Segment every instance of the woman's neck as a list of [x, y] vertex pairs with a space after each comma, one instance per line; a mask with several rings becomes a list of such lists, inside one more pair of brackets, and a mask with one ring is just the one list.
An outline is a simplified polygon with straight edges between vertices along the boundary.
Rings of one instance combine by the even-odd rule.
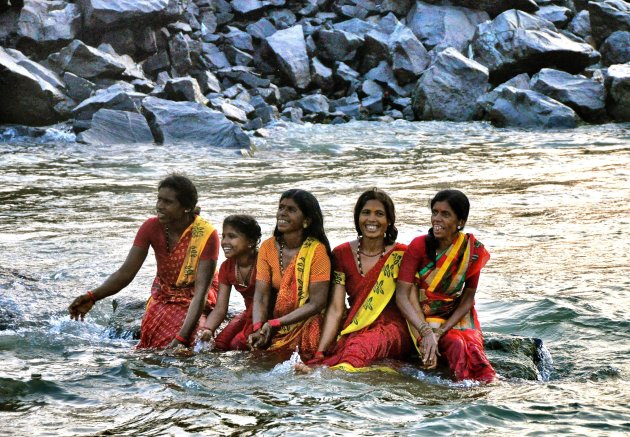
[[191, 216], [186, 215], [181, 219], [168, 224], [168, 228], [174, 233], [181, 235], [190, 225], [193, 221], [194, 220], [189, 217]]
[[303, 242], [303, 231], [297, 231], [295, 232], [285, 233], [281, 236], [281, 240], [288, 249], [294, 249], [300, 247]]
[[361, 250], [364, 254], [368, 254], [381, 253], [385, 249], [386, 245], [383, 237], [375, 238], [369, 238], [363, 237], [360, 241]]
[[235, 258], [235, 260], [236, 264], [240, 267], [248, 267], [254, 264], [255, 263], [256, 255], [256, 251], [249, 251], [249, 252]]

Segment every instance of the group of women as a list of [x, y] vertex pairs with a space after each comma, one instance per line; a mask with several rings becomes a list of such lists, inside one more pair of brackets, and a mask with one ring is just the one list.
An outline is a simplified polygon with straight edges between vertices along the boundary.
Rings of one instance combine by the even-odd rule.
[[[280, 196], [273, 235], [260, 244], [261, 230], [255, 219], [247, 215], [231, 215], [224, 220], [221, 241], [226, 259], [220, 266], [216, 281], [212, 281], [218, 258], [219, 236], [213, 226], [196, 212], [197, 192], [190, 180], [180, 175], [170, 175], [158, 185], [157, 215], [142, 224], [124, 264], [100, 286], [76, 298], [68, 308], [72, 319], [81, 320], [97, 301], [118, 292], [132, 281], [146, 258], [149, 246], [153, 248], [157, 263], [157, 273], [142, 322], [139, 348], [190, 347], [196, 341], [214, 341], [215, 348], [221, 350], [267, 350], [286, 357], [298, 349], [306, 364], [302, 370], [321, 365], [348, 371], [372, 369], [386, 360], [412, 360], [418, 356], [425, 368], [447, 364], [456, 380], [468, 379], [489, 382], [497, 377], [484, 352], [482, 334], [474, 306], [474, 297], [481, 269], [490, 258], [486, 249], [473, 235], [462, 232], [469, 214], [469, 200], [458, 190], [441, 190], [431, 201], [431, 230], [407, 245], [397, 242], [394, 203], [385, 192], [374, 188], [362, 193], [354, 207], [354, 223], [358, 237], [331, 250], [324, 230], [323, 215], [317, 200], [309, 191], [294, 188]], [[242, 294], [246, 308], [217, 333], [226, 317], [232, 288]]]

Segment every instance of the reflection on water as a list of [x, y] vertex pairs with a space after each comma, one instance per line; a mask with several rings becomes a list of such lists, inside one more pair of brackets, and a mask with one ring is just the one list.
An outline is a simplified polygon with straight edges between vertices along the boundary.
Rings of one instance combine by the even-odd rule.
[[[621, 434], [630, 432], [630, 335], [630, 238], [630, 130], [628, 125], [591, 126], [569, 131], [539, 132], [499, 130], [483, 123], [352, 123], [341, 126], [294, 126], [274, 129], [269, 139], [257, 139], [255, 156], [246, 159], [231, 151], [192, 146], [174, 147], [153, 145], [100, 147], [78, 145], [61, 138], [53, 142], [26, 143], [14, 138], [0, 145], [0, 360], [0, 435], [15, 435], [15, 429], [49, 435], [230, 435], [351, 435], [521, 433]], [[470, 196], [472, 208], [467, 227], [488, 247], [493, 257], [482, 275], [476, 302], [486, 332], [542, 338], [554, 362], [548, 383], [507, 379], [490, 386], [450, 382], [445, 375], [405, 365], [397, 376], [383, 373], [348, 374], [322, 369], [305, 376], [294, 376], [290, 365], [260, 354], [210, 352], [183, 359], [133, 350], [134, 341], [112, 337], [106, 326], [112, 314], [111, 301], [100, 302], [85, 323], [70, 322], [64, 311], [71, 297], [96, 285], [121, 264], [140, 223], [153, 212], [156, 183], [173, 170], [186, 172], [198, 185], [203, 215], [218, 225], [228, 213], [247, 212], [257, 216], [266, 236], [272, 232], [278, 195], [287, 188], [300, 187], [312, 191], [321, 201], [327, 231], [333, 246], [353, 237], [352, 209], [358, 193], [375, 185], [389, 192], [396, 204], [399, 241], [407, 242], [429, 227], [428, 200], [437, 190], [448, 187], [460, 188]], [[147, 297], [155, 266], [150, 258], [133, 283], [116, 297], [123, 303], [141, 302]], [[235, 309], [243, 305], [234, 295]]]

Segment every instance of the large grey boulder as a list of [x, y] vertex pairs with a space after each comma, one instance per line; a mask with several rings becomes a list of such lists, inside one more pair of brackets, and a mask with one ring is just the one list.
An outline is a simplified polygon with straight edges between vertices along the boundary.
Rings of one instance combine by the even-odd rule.
[[101, 144], [121, 144], [144, 143], [152, 143], [154, 140], [150, 129], [146, 120], [143, 115], [137, 113], [125, 111], [105, 109], [103, 108], [96, 112], [92, 119], [91, 126], [89, 129], [78, 134], [77, 141], [82, 143], [103, 145]]
[[86, 79], [99, 78], [120, 78], [127, 68], [123, 62], [115, 57], [96, 48], [89, 46], [78, 40], [74, 40], [67, 46], [62, 49], [54, 58], [50, 58], [58, 66], [61, 71], [70, 72], [78, 76]]
[[622, 64], [630, 62], [630, 31], [618, 31], [611, 34], [600, 47], [600, 51], [602, 58], [602, 64], [607, 65]]
[[520, 73], [525, 72], [532, 74], [545, 67], [553, 68], [573, 73], [579, 73], [588, 66], [598, 61], [600, 55], [588, 44], [576, 42], [559, 33], [551, 22], [520, 11], [511, 10], [501, 14], [493, 20], [479, 25], [477, 34], [472, 42], [473, 59], [488, 67], [490, 71], [490, 82], [495, 83], [500, 83]]
[[406, 84], [416, 80], [420, 75], [428, 66], [430, 62], [430, 58], [427, 51], [412, 31], [404, 25], [400, 24], [389, 37], [389, 44], [392, 60], [392, 68], [394, 73], [400, 84]]
[[208, 99], [204, 96], [196, 79], [191, 77], [186, 77], [182, 78], [177, 78], [169, 79], [164, 85], [164, 89], [163, 93], [167, 99], [175, 101], [187, 101], [196, 102], [205, 105], [208, 103]]
[[487, 114], [486, 118], [498, 127], [552, 128], [573, 128], [577, 126], [578, 117], [571, 108], [537, 92], [529, 90], [523, 90], [512, 87], [506, 85], [498, 94]]
[[418, 1], [410, 11], [407, 18], [408, 26], [428, 50], [439, 45], [453, 47], [460, 51], [464, 50], [472, 39], [479, 24], [489, 19], [488, 13], [460, 7], [450, 6], [432, 5]]
[[553, 23], [556, 27], [560, 28], [564, 28], [570, 22], [573, 17], [573, 12], [569, 8], [552, 4], [543, 6], [534, 14], [539, 17], [547, 20]]
[[276, 63], [281, 71], [287, 78], [292, 85], [300, 89], [304, 89], [308, 87], [311, 81], [310, 66], [309, 58], [307, 52], [302, 25], [297, 25], [286, 29], [280, 30], [265, 39], [275, 58]]
[[240, 127], [227, 119], [224, 114], [197, 103], [191, 102], [174, 102], [154, 97], [146, 97], [143, 102], [143, 107], [154, 137], [157, 142], [166, 144], [183, 143], [191, 143], [224, 148], [250, 148], [251, 142], [249, 138]]
[[46, 1], [26, 1], [18, 20], [18, 35], [20, 39], [18, 43], [21, 47], [28, 46], [31, 50], [40, 54], [47, 54], [61, 48], [76, 38], [81, 29], [81, 16], [79, 7], [75, 4], [60, 0]]
[[[49, 125], [61, 120], [63, 116], [58, 105], [63, 104], [66, 98], [62, 90], [54, 86], [47, 80], [21, 66], [7, 51], [0, 47], [0, 123], [12, 123], [36, 126]], [[53, 72], [49, 72], [51, 77], [55, 76]], [[42, 71], [46, 70], [41, 66]]]
[[322, 28], [314, 34], [314, 39], [317, 45], [318, 51], [318, 56], [324, 60], [345, 62], [354, 59], [357, 50], [363, 43], [363, 38], [352, 33], [341, 30], [329, 30]]
[[77, 120], [90, 120], [97, 111], [103, 108], [109, 109], [141, 113], [141, 102], [146, 96], [145, 94], [136, 92], [130, 88], [126, 88], [120, 85], [116, 84], [106, 89], [99, 92], [82, 102], [72, 110], [73, 117]]
[[476, 112], [476, 100], [489, 89], [488, 79], [489, 75], [486, 67], [465, 57], [453, 48], [448, 48], [440, 53], [433, 64], [424, 72], [418, 81], [412, 96], [412, 106], [417, 119], [424, 120], [442, 120], [463, 121], [472, 120]]
[[592, 35], [598, 45], [602, 42], [612, 33], [616, 31], [630, 31], [630, 3], [623, 0], [602, 0], [600, 1], [589, 1], [588, 6]]
[[576, 14], [568, 25], [566, 30], [582, 38], [590, 37], [591, 33], [590, 18], [588, 10], [583, 10]]
[[570, 107], [584, 120], [591, 122], [604, 122], [606, 117], [605, 98], [605, 88], [603, 84], [581, 75], [574, 75], [561, 71], [550, 69], [543, 69], [531, 78], [531, 89], [541, 93]]
[[[538, 4], [533, 0], [450, 0], [450, 4], [454, 6], [459, 6], [471, 9], [483, 11], [487, 13], [492, 17], [495, 17], [501, 13], [512, 9], [521, 10], [530, 13], [536, 12], [539, 8]], [[427, 3], [444, 4], [444, 0], [426, 0]]]
[[608, 110], [610, 115], [617, 121], [626, 122], [630, 121], [630, 63], [610, 66], [607, 70], [606, 75], [606, 85], [608, 92]]
[[142, 26], [165, 24], [175, 20], [182, 12], [179, 0], [147, 0], [139, 1], [117, 0], [79, 0], [83, 14], [84, 28], [92, 32], [99, 30], [109, 30], [126, 27], [138, 28]]

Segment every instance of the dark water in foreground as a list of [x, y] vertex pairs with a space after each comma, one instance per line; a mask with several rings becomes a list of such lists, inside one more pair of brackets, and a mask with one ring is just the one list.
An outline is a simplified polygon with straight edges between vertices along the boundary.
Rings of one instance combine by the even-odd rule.
[[[231, 152], [187, 146], [94, 147], [74, 144], [52, 134], [48, 143], [32, 144], [14, 141], [0, 145], [0, 435], [479, 435], [629, 435], [630, 423], [630, 125], [608, 125], [556, 132], [501, 131], [482, 124], [416, 123], [353, 123], [342, 126], [299, 126], [274, 130], [272, 138], [259, 141], [253, 158], [243, 158]], [[505, 379], [493, 385], [455, 384], [438, 374], [426, 374], [410, 365], [399, 375], [378, 373], [350, 374], [321, 370], [305, 377], [292, 374], [290, 362], [280, 363], [246, 353], [209, 353], [183, 359], [133, 351], [133, 340], [110, 337], [107, 326], [112, 313], [111, 301], [100, 302], [85, 323], [70, 322], [64, 310], [73, 296], [98, 284], [122, 262], [140, 223], [152, 213], [157, 181], [172, 170], [184, 171], [198, 184], [203, 215], [218, 225], [227, 214], [246, 211], [258, 217], [266, 236], [272, 230], [277, 199], [283, 190], [298, 186], [316, 193], [322, 205], [331, 242], [336, 245], [353, 237], [352, 208], [359, 192], [375, 185], [388, 191], [396, 203], [402, 243], [428, 229], [428, 200], [439, 188], [458, 187], [471, 197], [472, 209], [467, 228], [489, 247], [493, 257], [483, 273], [476, 301], [485, 332], [542, 337], [554, 361], [547, 381]], [[147, 298], [155, 267], [151, 258], [133, 283], [116, 297], [125, 304]], [[234, 296], [234, 309], [243, 303]]]

